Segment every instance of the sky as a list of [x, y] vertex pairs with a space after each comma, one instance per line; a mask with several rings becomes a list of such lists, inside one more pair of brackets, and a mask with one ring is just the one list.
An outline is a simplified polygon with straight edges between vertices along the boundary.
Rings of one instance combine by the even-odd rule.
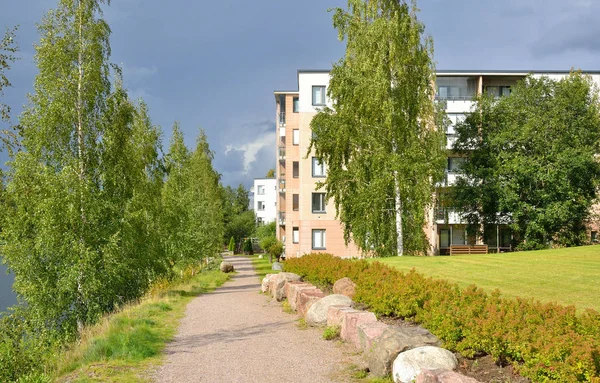
[[[277, 89], [297, 90], [297, 69], [327, 69], [343, 55], [345, 47], [332, 26], [330, 8], [345, 7], [348, 2], [341, 0], [231, 0], [207, 1], [111, 0], [111, 6], [104, 6], [104, 16], [111, 28], [112, 62], [122, 66], [126, 88], [134, 99], [143, 98], [149, 106], [153, 123], [162, 127], [164, 148], [168, 147], [171, 126], [175, 120], [180, 122], [188, 146], [193, 148], [199, 127], [206, 131], [211, 149], [215, 152], [214, 165], [225, 185], [250, 187], [254, 178], [264, 177], [269, 169], [275, 167], [275, 102], [273, 91]], [[600, 0], [419, 0], [419, 18], [434, 41], [436, 67], [441, 70], [539, 70], [600, 69], [600, 25], [595, 18], [600, 10]], [[17, 122], [28, 92], [32, 92], [37, 69], [33, 61], [35, 42], [40, 39], [35, 26], [50, 8], [54, 8], [59, 0], [0, 0], [0, 28], [18, 25], [17, 40], [20, 46], [20, 59], [7, 74], [14, 87], [5, 91], [4, 102], [13, 108], [13, 123]], [[6, 155], [0, 155], [0, 160], [6, 161]]]

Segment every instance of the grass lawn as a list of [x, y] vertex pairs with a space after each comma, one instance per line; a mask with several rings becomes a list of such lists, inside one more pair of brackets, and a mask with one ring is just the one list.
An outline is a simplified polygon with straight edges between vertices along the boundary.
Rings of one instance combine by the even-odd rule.
[[184, 315], [187, 304], [196, 296], [211, 291], [228, 280], [229, 276], [219, 271], [205, 271], [191, 278], [188, 282], [171, 285], [159, 286], [154, 295], [143, 300], [140, 304], [132, 305], [113, 315], [108, 316], [97, 325], [85, 330], [80, 344], [56, 359], [55, 366], [50, 366], [52, 380], [59, 382], [117, 382], [121, 383], [148, 382], [152, 380], [152, 371], [162, 363], [164, 356], [162, 352], [167, 343], [175, 336], [180, 320]]
[[591, 308], [600, 311], [600, 246], [586, 246], [576, 248], [482, 255], [476, 255], [429, 257], [398, 257], [378, 259], [382, 263], [407, 271], [413, 268], [425, 275], [456, 282], [462, 286], [474, 284], [489, 291], [499, 289], [505, 297], [535, 298], [543, 302], [556, 302], [567, 305], [574, 305], [579, 309]]
[[263, 259], [259, 259], [257, 255], [250, 256], [252, 260], [253, 265], [259, 277], [260, 281], [268, 274], [274, 274], [279, 273], [279, 271], [275, 271], [271, 269], [272, 265], [269, 261], [269, 257], [266, 253], [264, 256], [263, 254]]

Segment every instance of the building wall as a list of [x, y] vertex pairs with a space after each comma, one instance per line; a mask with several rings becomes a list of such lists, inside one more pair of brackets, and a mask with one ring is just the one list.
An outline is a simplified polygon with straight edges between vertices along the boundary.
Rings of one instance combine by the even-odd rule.
[[[311, 137], [310, 123], [320, 107], [312, 105], [312, 86], [328, 86], [330, 77], [328, 71], [298, 71], [298, 91], [284, 92], [276, 92], [277, 112], [285, 111], [286, 117], [285, 126], [276, 125], [279, 133], [281, 128], [285, 136], [281, 139], [278, 133], [277, 143], [285, 149], [285, 158], [278, 162], [277, 170], [278, 186], [278, 200], [279, 212], [285, 214], [285, 220], [278, 220], [277, 236], [285, 242], [285, 252], [287, 257], [297, 257], [308, 253], [322, 251], [312, 249], [312, 229], [326, 229], [326, 250], [321, 250], [342, 257], [361, 257], [361, 251], [351, 242], [346, 246], [341, 225], [336, 218], [336, 213], [331, 200], [327, 205], [325, 213], [312, 213], [312, 193], [318, 191], [315, 184], [322, 179], [312, 177], [312, 152], [308, 153]], [[465, 224], [459, 215], [450, 211], [445, 219], [440, 220], [436, 215], [436, 208], [430, 208], [427, 213], [427, 221], [423, 228], [430, 243], [430, 254], [439, 254], [445, 250], [440, 247], [440, 232], [457, 234], [465, 229]], [[460, 77], [476, 77], [476, 93], [481, 94], [487, 86], [497, 86], [512, 85], [527, 75], [526, 72], [487, 73], [481, 72], [468, 73], [462, 72], [440, 72], [437, 76]], [[446, 101], [446, 112], [456, 114], [468, 114], [474, 105], [474, 101], [467, 99], [454, 99]], [[438, 188], [438, 192], [452, 186], [458, 174], [447, 172], [448, 182]], [[536, 73], [534, 77], [546, 75], [554, 79], [563, 78], [567, 73]], [[292, 177], [294, 160], [299, 163], [299, 178]], [[300, 133], [299, 145], [293, 145], [293, 132], [296, 128]], [[293, 194], [299, 195], [299, 210], [293, 210]], [[299, 229], [299, 243], [293, 243], [293, 228]], [[298, 113], [293, 112], [293, 97], [298, 97]], [[600, 74], [591, 74], [593, 81], [600, 86]], [[483, 243], [483, 238], [470, 238], [466, 242]], [[285, 110], [279, 108], [281, 97], [285, 98]], [[600, 231], [597, 221], [591, 230]], [[453, 156], [451, 144], [448, 145], [449, 156]], [[457, 244], [462, 241], [458, 238], [451, 238], [451, 245], [454, 239]], [[327, 98], [326, 104], [331, 107], [331, 102]], [[595, 208], [600, 212], [600, 205]]]
[[[317, 190], [316, 183], [325, 179], [312, 177], [312, 162], [313, 152], [308, 153], [312, 135], [310, 124], [319, 107], [312, 106], [312, 86], [327, 86], [329, 82], [329, 72], [300, 72], [298, 76], [299, 86], [299, 92], [281, 92], [275, 97], [285, 97], [285, 139], [277, 138], [278, 145], [282, 145], [285, 149], [285, 160], [278, 159], [277, 173], [278, 179], [284, 179], [285, 193], [279, 193], [279, 211], [285, 214], [285, 222], [278, 220], [278, 238], [284, 241], [286, 257], [298, 257], [311, 252], [325, 252], [334, 254], [341, 257], [360, 257], [360, 252], [354, 244], [345, 245], [342, 228], [336, 217], [336, 213], [332, 201], [328, 202], [324, 213], [312, 213], [312, 193], [324, 191]], [[324, 229], [326, 233], [326, 248], [322, 250], [312, 250], [312, 229]], [[299, 174], [298, 178], [293, 177], [293, 162], [299, 162]], [[299, 106], [297, 114], [293, 112], [293, 97], [299, 97]], [[299, 240], [297, 244], [293, 242], [293, 228], [299, 228]], [[299, 201], [298, 210], [293, 209], [293, 194], [298, 194]], [[299, 145], [294, 145], [293, 140], [294, 130], [299, 130]], [[281, 112], [281, 104], [278, 100], [277, 111]]]
[[[254, 199], [253, 206], [257, 219], [260, 219], [263, 223], [267, 223], [275, 221], [277, 212], [277, 180], [272, 178], [270, 179], [264, 178], [266, 179], [255, 179], [253, 187], [254, 195]], [[259, 186], [264, 186], [264, 194], [260, 195], [259, 192]], [[259, 210], [259, 202], [264, 202], [264, 210]]]

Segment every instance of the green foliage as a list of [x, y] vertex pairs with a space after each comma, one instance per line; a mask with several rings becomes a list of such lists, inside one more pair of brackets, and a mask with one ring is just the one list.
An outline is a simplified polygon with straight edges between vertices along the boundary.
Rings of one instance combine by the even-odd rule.
[[173, 128], [170, 150], [166, 160], [168, 178], [164, 185], [162, 198], [165, 211], [164, 217], [165, 241], [167, 256], [173, 264], [183, 266], [201, 261], [205, 257], [217, 253], [221, 248], [223, 232], [223, 214], [219, 176], [212, 167], [213, 154], [210, 150], [204, 132], [200, 131], [195, 150], [190, 153], [185, 145], [181, 131], [176, 123]]
[[229, 186], [222, 188], [223, 212], [225, 229], [223, 240], [224, 244], [232, 235], [235, 239], [236, 243], [240, 243], [243, 238], [251, 236], [254, 233], [256, 218], [254, 211], [249, 210], [249, 192], [240, 184], [235, 190]]
[[[95, 323], [104, 315], [142, 297], [156, 281], [169, 280], [177, 269], [182, 273], [221, 250], [223, 231], [223, 203], [219, 176], [212, 167], [213, 156], [204, 133], [200, 131], [194, 151], [187, 151], [180, 131], [176, 127], [169, 153], [161, 159], [161, 130], [151, 123], [147, 107], [142, 101], [132, 102], [123, 88], [120, 68], [110, 65], [110, 29], [102, 17], [102, 0], [79, 1], [59, 0], [57, 8], [49, 12], [39, 25], [41, 40], [36, 46], [35, 60], [39, 69], [32, 94], [20, 120], [18, 141], [21, 146], [11, 156], [1, 189], [0, 239], [2, 259], [15, 276], [14, 288], [22, 305], [16, 307], [14, 313], [0, 318], [0, 381], [42, 381], [45, 377], [39, 374], [57, 351], [80, 336], [84, 327]], [[131, 327], [139, 327], [138, 333], [97, 345], [98, 354], [123, 356], [124, 348], [112, 347], [118, 342], [134, 355], [147, 355], [145, 345], [134, 351], [127, 344], [144, 344], [147, 328], [131, 323]], [[16, 49], [11, 42], [13, 31], [0, 44], [0, 94], [9, 83], [4, 74]]]
[[590, 78], [578, 72], [574, 72], [562, 80], [529, 77], [512, 88], [512, 95], [496, 100], [485, 95], [479, 98], [475, 109], [457, 129], [458, 137], [455, 148], [470, 158], [463, 168], [465, 176], [457, 182], [453, 197], [454, 205], [466, 213], [471, 232], [477, 232], [482, 225], [508, 222], [514, 233], [517, 246], [521, 250], [547, 248], [551, 245], [574, 246], [586, 243], [585, 222], [590, 218], [592, 205], [596, 198], [600, 177], [600, 164], [595, 156], [600, 150], [600, 111], [598, 93]]
[[[433, 183], [442, 176], [446, 157], [443, 130], [433, 126], [437, 120], [433, 97], [434, 70], [432, 40], [423, 36], [424, 26], [417, 20], [415, 7], [404, 1], [380, 0], [365, 2], [361, 0], [349, 0], [348, 11], [336, 9], [333, 19], [341, 40], [346, 40], [346, 55], [332, 68], [328, 94], [333, 103], [332, 109], [324, 106], [311, 122], [313, 136], [310, 149], [315, 149], [316, 156], [327, 164], [328, 172], [326, 180], [322, 184], [329, 198], [333, 198], [338, 215], [344, 227], [345, 241], [353, 240], [364, 252], [371, 252], [379, 256], [401, 255], [405, 250], [410, 253], [426, 251], [428, 246], [423, 229], [426, 208], [432, 201]], [[397, 213], [401, 220], [397, 225]]]
[[[256, 229], [256, 237], [258, 238], [259, 242], [268, 237], [275, 237], [276, 235], [276, 223], [275, 221], [263, 225], [259, 225]], [[264, 249], [262, 245], [260, 246]]]
[[243, 248], [243, 252], [246, 254], [252, 255], [253, 253], [253, 249], [252, 240], [249, 238], [248, 238], [244, 241]]
[[228, 246], [228, 250], [232, 252], [236, 251], [235, 250], [235, 240], [234, 236], [231, 236]]
[[280, 241], [274, 236], [267, 236], [260, 240], [259, 245], [270, 257], [270, 261], [274, 257], [279, 260], [283, 252], [283, 243]]
[[275, 178], [275, 169], [271, 168], [272, 169], [269, 169], [266, 175], [266, 178]]
[[324, 330], [322, 336], [324, 340], [332, 340], [336, 339], [340, 337], [341, 330], [341, 326], [327, 326]]
[[357, 285], [354, 300], [364, 304], [377, 314], [404, 318], [421, 324], [442, 340], [445, 347], [468, 356], [479, 354], [489, 354], [499, 362], [513, 364], [521, 374], [535, 382], [591, 382], [600, 379], [600, 346], [597, 341], [600, 336], [600, 313], [590, 310], [579, 316], [573, 306], [566, 307], [555, 303], [543, 304], [532, 299], [503, 299], [497, 291], [489, 294], [474, 286], [462, 289], [458, 285], [442, 280], [427, 278], [413, 270], [406, 274], [377, 262], [343, 260], [327, 254], [310, 254], [303, 257], [287, 260], [284, 266], [286, 271], [301, 275], [306, 280], [319, 285], [331, 285], [340, 278], [349, 276]]

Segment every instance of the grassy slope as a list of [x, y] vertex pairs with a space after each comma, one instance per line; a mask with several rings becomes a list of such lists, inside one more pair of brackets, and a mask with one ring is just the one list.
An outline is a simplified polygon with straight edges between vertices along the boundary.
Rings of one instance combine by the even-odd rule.
[[575, 248], [498, 254], [440, 257], [399, 257], [380, 259], [379, 261], [402, 270], [409, 270], [413, 268], [426, 275], [456, 282], [463, 286], [473, 284], [490, 291], [497, 288], [507, 297], [535, 298], [543, 302], [556, 302], [568, 305], [574, 305], [579, 309], [592, 308], [600, 312], [599, 288], [600, 276], [600, 246], [587, 246]]
[[120, 312], [109, 316], [99, 324], [87, 330], [83, 336], [80, 345], [60, 357], [57, 363], [54, 379], [59, 382], [139, 382], [150, 381], [152, 372], [163, 360], [162, 350], [176, 333], [180, 319], [184, 316], [186, 305], [197, 295], [208, 292], [224, 283], [230, 277], [219, 271], [211, 271], [198, 274], [186, 283], [163, 287], [160, 292], [136, 305], [128, 306]]

